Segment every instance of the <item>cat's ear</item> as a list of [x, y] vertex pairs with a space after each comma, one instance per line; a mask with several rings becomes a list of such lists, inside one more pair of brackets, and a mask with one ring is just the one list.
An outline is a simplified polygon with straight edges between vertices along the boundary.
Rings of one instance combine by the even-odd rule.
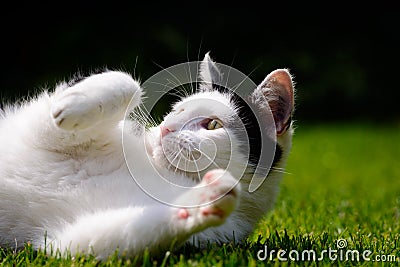
[[200, 71], [199, 77], [201, 81], [200, 90], [204, 91], [211, 90], [213, 89], [213, 85], [220, 85], [222, 81], [222, 75], [216, 63], [210, 58], [209, 53], [209, 52], [207, 53], [206, 53], [204, 58], [202, 62], [200, 63], [200, 67], [199, 71]]
[[294, 85], [291, 73], [286, 69], [277, 69], [269, 74], [264, 80], [258, 87], [255, 91], [253, 95], [253, 99], [259, 102], [259, 99], [254, 99], [254, 97], [259, 98], [262, 94], [267, 101], [272, 112], [274, 118], [277, 135], [281, 135], [286, 132], [289, 127], [291, 123], [291, 119], [292, 113], [294, 109]]

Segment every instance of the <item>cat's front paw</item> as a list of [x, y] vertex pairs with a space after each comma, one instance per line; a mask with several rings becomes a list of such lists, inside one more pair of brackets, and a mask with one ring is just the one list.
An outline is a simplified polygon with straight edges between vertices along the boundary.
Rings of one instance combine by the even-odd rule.
[[219, 169], [218, 169], [207, 172], [204, 176], [201, 183], [197, 187], [201, 191], [189, 192], [183, 197], [192, 198], [197, 198], [198, 203], [198, 207], [188, 208], [182, 208], [178, 209], [177, 214], [178, 219], [185, 222], [187, 227], [192, 229], [201, 230], [211, 226], [216, 226], [224, 223], [226, 219], [235, 209], [238, 206], [240, 190], [240, 186], [237, 181], [229, 172]]

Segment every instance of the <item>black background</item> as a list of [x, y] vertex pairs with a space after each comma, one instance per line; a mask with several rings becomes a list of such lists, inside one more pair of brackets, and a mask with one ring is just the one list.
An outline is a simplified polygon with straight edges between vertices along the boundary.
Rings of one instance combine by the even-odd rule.
[[257, 84], [271, 71], [277, 68], [289, 68], [295, 77], [297, 92], [296, 119], [307, 121], [320, 121], [367, 120], [376, 122], [387, 121], [400, 121], [398, 73], [399, 55], [399, 13], [394, 5], [380, 3], [380, 6], [360, 7], [351, 9], [343, 4], [324, 2], [324, 6], [295, 6], [281, 3], [259, 5], [226, 3], [219, 6], [212, 2], [189, 2], [181, 5], [176, 4], [149, 2], [140, 3], [93, 2], [87, 1], [82, 3], [60, 2], [38, 6], [37, 4], [11, 3], [11, 6], [2, 8], [0, 21], [2, 29], [1, 43], [2, 47], [0, 87], [1, 102], [7, 102], [33, 94], [44, 87], [52, 88], [57, 82], [69, 78], [78, 71], [86, 73], [98, 68], [122, 69], [132, 73], [143, 81], [162, 69], [179, 63], [201, 59], [208, 50], [216, 61], [233, 67], [249, 75]]

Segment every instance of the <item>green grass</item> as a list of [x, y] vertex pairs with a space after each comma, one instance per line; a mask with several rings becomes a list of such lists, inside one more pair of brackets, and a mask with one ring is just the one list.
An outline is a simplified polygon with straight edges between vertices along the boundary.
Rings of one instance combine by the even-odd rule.
[[[294, 139], [293, 148], [281, 188], [281, 193], [274, 211], [265, 216], [246, 244], [239, 245], [229, 244], [222, 246], [212, 246], [204, 250], [187, 247], [171, 253], [166, 257], [157, 258], [146, 253], [142, 260], [119, 258], [115, 255], [111, 257], [105, 262], [100, 263], [90, 256], [69, 257], [62, 259], [58, 256], [48, 257], [42, 252], [35, 253], [28, 244], [23, 251], [0, 250], [0, 264], [7, 266], [21, 265], [36, 266], [124, 266], [129, 265], [152, 266], [244, 266], [283, 265], [330, 266], [331, 264], [339, 266], [355, 265], [398, 266], [400, 255], [400, 127], [392, 125], [342, 124], [313, 126], [298, 126]], [[344, 239], [347, 243], [346, 249], [356, 250], [360, 252], [360, 261], [345, 261], [345, 256], [340, 260], [340, 252], [336, 253], [338, 259], [331, 261], [326, 253], [322, 261], [294, 261], [284, 262], [278, 260], [275, 253], [272, 260], [261, 261], [257, 259], [257, 252], [267, 247], [268, 251], [280, 249], [286, 251], [285, 258], [291, 250], [297, 250], [300, 254], [304, 250], [315, 250], [318, 258], [324, 249], [336, 249], [337, 239]], [[361, 253], [366, 250], [371, 250], [370, 260], [380, 256], [395, 255], [397, 262], [373, 262], [363, 261]]]

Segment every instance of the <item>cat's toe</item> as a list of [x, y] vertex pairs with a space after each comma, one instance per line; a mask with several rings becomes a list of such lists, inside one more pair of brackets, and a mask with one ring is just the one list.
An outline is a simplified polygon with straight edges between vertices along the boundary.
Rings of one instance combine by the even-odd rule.
[[216, 170], [209, 171], [205, 174], [199, 186], [206, 186], [209, 190], [205, 193], [210, 201], [216, 200], [223, 197], [231, 197], [237, 199], [240, 192], [240, 184], [238, 184], [238, 180], [233, 177], [228, 171], [221, 169], [214, 169]]
[[[202, 190], [198, 195], [198, 207], [190, 208], [182, 208], [178, 210], [178, 218], [187, 222], [196, 228], [204, 228], [212, 226], [217, 226], [223, 224], [228, 216], [233, 212], [238, 205], [239, 201], [240, 187], [237, 180], [233, 178], [229, 172], [222, 170], [214, 170], [209, 172], [204, 176], [202, 182], [198, 185]], [[197, 196], [191, 195], [192, 198]]]
[[203, 218], [208, 224], [217, 226], [223, 223], [226, 219], [235, 209], [238, 205], [238, 201], [239, 199], [235, 189], [233, 189], [225, 194], [217, 200], [209, 205], [200, 208], [200, 214]]
[[75, 92], [67, 92], [61, 96], [56, 99], [53, 104], [51, 111], [51, 115], [54, 122], [58, 127], [67, 130], [75, 130], [84, 129], [90, 126], [96, 118], [96, 113], [100, 113], [102, 109], [101, 105], [94, 109], [92, 105], [88, 105], [87, 98], [84, 94], [80, 94]]

